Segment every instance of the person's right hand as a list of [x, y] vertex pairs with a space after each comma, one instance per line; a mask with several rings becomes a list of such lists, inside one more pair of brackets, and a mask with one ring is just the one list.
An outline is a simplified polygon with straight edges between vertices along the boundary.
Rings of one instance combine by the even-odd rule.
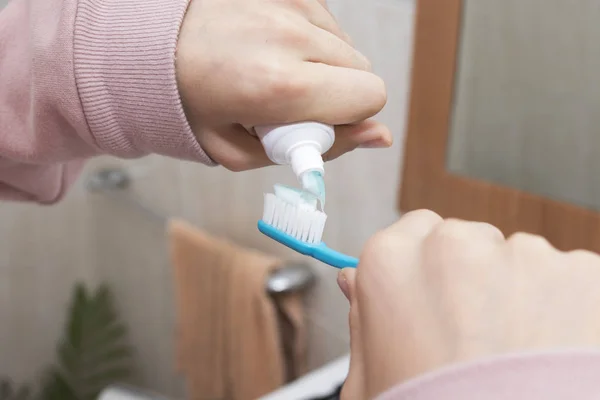
[[345, 269], [340, 274], [339, 285], [350, 300], [351, 358], [350, 372], [341, 398], [347, 400], [372, 398], [396, 384], [445, 365], [485, 358], [508, 353], [573, 348], [600, 348], [600, 256], [586, 251], [560, 252], [539, 236], [520, 233], [506, 239], [498, 229], [488, 224], [443, 219], [434, 212], [423, 210], [407, 213], [396, 224], [377, 234], [366, 244], [357, 269]]
[[315, 121], [336, 125], [336, 140], [333, 148], [325, 155], [325, 159], [332, 159], [357, 147], [389, 147], [392, 142], [391, 132], [383, 125], [368, 119], [378, 113], [386, 103], [386, 91], [383, 81], [371, 72], [369, 61], [355, 49], [328, 10], [324, 0], [191, 0], [179, 37], [176, 64], [178, 84], [186, 114], [200, 144], [213, 160], [232, 170], [246, 170], [271, 164], [258, 140], [243, 127], [304, 121]]

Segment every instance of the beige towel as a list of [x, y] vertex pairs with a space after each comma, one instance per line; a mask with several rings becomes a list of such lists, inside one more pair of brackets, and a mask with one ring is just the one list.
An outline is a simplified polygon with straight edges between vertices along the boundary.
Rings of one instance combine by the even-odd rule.
[[253, 250], [242, 248], [222, 239], [213, 237], [181, 221], [171, 221], [169, 228], [172, 263], [174, 270], [178, 312], [177, 331], [178, 335], [177, 352], [177, 363], [186, 380], [188, 398], [192, 400], [216, 399], [239, 400], [253, 400], [271, 391], [305, 372], [306, 336], [302, 300], [299, 294], [280, 296], [273, 300], [265, 291], [265, 283], [269, 274], [281, 264], [280, 260]]

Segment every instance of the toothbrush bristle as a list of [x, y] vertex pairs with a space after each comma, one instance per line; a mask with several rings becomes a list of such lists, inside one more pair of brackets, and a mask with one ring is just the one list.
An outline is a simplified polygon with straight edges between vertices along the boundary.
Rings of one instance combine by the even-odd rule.
[[327, 216], [324, 212], [314, 208], [300, 204], [294, 204], [282, 199], [271, 193], [265, 194], [263, 221], [283, 232], [297, 239], [310, 244], [317, 244], [321, 242]]

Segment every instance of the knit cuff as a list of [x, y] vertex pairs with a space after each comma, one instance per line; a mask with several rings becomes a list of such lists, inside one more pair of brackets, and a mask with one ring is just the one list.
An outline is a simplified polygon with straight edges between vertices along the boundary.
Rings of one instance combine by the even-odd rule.
[[596, 350], [577, 350], [567, 351], [556, 350], [547, 352], [512, 354], [461, 364], [448, 366], [413, 379], [399, 385], [378, 396], [375, 400], [405, 400], [472, 399], [501, 400], [516, 399], [541, 400], [560, 399], [595, 399], [600, 392], [600, 382], [597, 375], [600, 370], [600, 353]]
[[153, 153], [215, 165], [201, 148], [191, 130], [182, 107], [177, 85], [175, 67], [175, 53], [179, 31], [189, 0], [79, 0], [74, 33], [74, 65], [76, 82], [86, 118], [97, 145], [102, 152], [125, 158], [139, 157]]

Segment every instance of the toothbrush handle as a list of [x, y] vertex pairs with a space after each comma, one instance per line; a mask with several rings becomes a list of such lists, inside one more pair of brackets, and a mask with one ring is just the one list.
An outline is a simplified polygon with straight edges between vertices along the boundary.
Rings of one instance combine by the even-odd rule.
[[300, 253], [314, 258], [329, 265], [337, 268], [356, 267], [360, 263], [358, 259], [336, 251], [330, 248], [323, 242], [316, 244], [308, 244], [289, 235], [272, 226], [261, 219], [257, 225], [259, 231], [274, 240]]
[[359, 261], [357, 258], [341, 253], [330, 248], [324, 243], [322, 243], [319, 245], [314, 247], [312, 252], [310, 255], [314, 258], [320, 261], [329, 265], [340, 269], [349, 267], [353, 268], [357, 267]]

